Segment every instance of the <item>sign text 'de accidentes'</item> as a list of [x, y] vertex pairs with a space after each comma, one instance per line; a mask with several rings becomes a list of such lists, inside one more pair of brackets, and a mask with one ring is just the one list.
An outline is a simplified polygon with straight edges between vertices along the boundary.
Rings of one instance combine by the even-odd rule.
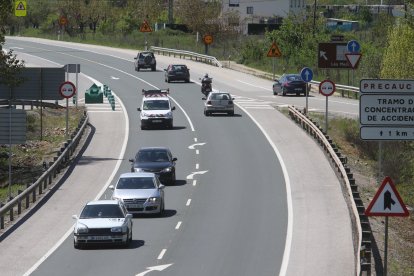
[[360, 89], [361, 93], [414, 93], [414, 80], [398, 80], [376, 79], [363, 79], [360, 83]]

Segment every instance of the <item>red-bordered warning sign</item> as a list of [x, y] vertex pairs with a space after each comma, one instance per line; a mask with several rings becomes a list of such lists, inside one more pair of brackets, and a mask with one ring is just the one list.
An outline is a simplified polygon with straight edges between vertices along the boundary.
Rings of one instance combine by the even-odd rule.
[[140, 28], [140, 32], [152, 32], [152, 28], [151, 28], [146, 20], [143, 20], [145, 21], [141, 24]]
[[391, 178], [387, 176], [384, 179], [380, 187], [365, 212], [365, 215], [370, 216], [409, 216], [409, 213], [398, 192]]
[[267, 57], [281, 57], [282, 54], [281, 53], [280, 49], [279, 49], [277, 44], [275, 43], [277, 42], [273, 42], [267, 54]]

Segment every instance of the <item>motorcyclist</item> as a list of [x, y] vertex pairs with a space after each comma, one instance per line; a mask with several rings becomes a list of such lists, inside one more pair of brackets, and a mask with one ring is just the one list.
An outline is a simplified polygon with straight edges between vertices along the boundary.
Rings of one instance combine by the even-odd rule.
[[212, 77], [211, 79], [207, 73], [206, 73], [201, 81], [202, 84], [201, 89], [202, 93], [206, 95], [207, 96], [210, 91], [211, 93], [212, 89]]

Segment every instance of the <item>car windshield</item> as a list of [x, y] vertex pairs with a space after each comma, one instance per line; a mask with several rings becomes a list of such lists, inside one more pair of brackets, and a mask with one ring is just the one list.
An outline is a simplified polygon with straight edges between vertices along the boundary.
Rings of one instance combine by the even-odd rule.
[[139, 56], [140, 59], [143, 59], [148, 56], [152, 57], [152, 53], [141, 53]]
[[300, 81], [302, 80], [300, 76], [298, 75], [288, 75], [287, 78], [288, 81]]
[[153, 150], [155, 151], [139, 151], [135, 159], [139, 162], [169, 162], [169, 160], [168, 155], [166, 151], [157, 151]]
[[176, 66], [172, 66], [172, 71], [186, 71], [186, 66], [180, 65], [174, 65]]
[[120, 178], [116, 187], [116, 189], [155, 189], [155, 185], [152, 177], [127, 177], [125, 178]]
[[113, 204], [99, 204], [95, 205], [86, 205], [84, 209], [82, 211], [79, 218], [84, 219], [105, 218], [123, 218], [124, 216], [120, 206]]
[[224, 94], [214, 93], [212, 94], [211, 95], [210, 100], [230, 100], [230, 98], [228, 94]]
[[145, 100], [143, 106], [143, 110], [169, 110], [169, 102], [166, 100]]

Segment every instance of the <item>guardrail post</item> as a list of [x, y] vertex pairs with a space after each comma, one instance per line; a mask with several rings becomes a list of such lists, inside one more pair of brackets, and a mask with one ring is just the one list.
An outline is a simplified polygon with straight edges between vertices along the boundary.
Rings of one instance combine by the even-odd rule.
[[[22, 206], [21, 201], [20, 199], [18, 202], [18, 215], [22, 214], [21, 213], [21, 204]], [[18, 190], [18, 194], [19, 196], [22, 192], [22, 190]]]
[[[9, 211], [9, 215], [10, 221], [14, 221], [14, 207], [12, 206]], [[10, 197], [9, 200], [10, 201], [14, 198], [12, 197]]]
[[40, 196], [43, 192], [43, 187], [40, 183], [40, 185], [38, 185], [39, 194]]
[[[28, 194], [25, 199], [26, 203], [25, 208], [28, 209], [30, 204], [30, 195]], [[26, 189], [27, 189], [32, 185], [29, 183], [27, 184], [26, 185]]]
[[[4, 216], [1, 216], [0, 219], [0, 229], [4, 229]], [[2, 208], [5, 204], [1, 202], [0, 203], [0, 208]]]
[[33, 189], [32, 196], [32, 201], [33, 203], [36, 202], [36, 189]]
[[[48, 180], [49, 180], [48, 182], [49, 186], [52, 182], [52, 180], [53, 172], [50, 172], [48, 176]], [[49, 169], [53, 164], [53, 162], [49, 162]]]

